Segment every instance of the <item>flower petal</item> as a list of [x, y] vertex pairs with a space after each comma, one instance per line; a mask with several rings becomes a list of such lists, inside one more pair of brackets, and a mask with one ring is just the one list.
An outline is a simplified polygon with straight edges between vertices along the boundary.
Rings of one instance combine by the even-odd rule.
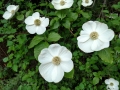
[[88, 3], [85, 2], [85, 0], [82, 0], [82, 4], [84, 7], [89, 6], [94, 2], [92, 0], [88, 0]]
[[89, 33], [90, 33], [96, 30], [96, 23], [93, 21], [89, 21], [85, 23], [82, 25], [83, 30]]
[[69, 8], [73, 5], [73, 0], [68, 0], [70, 1], [66, 0], [64, 1], [66, 2], [65, 5], [60, 5], [60, 1], [62, 0], [54, 0], [51, 2], [55, 9], [58, 10]]
[[38, 57], [38, 61], [43, 64], [47, 63], [52, 62], [53, 57], [52, 57], [47, 48], [46, 48], [42, 50]]
[[36, 19], [39, 19], [40, 17], [40, 16], [39, 12], [36, 12], [31, 15]]
[[31, 16], [29, 16], [25, 19], [25, 23], [28, 25], [33, 25], [34, 24], [34, 20], [36, 20]]
[[71, 60], [69, 61], [65, 61], [60, 63], [60, 65], [64, 71], [65, 72], [70, 72], [73, 68], [73, 61]]
[[55, 66], [51, 63], [46, 63], [48, 64], [41, 64], [39, 67], [39, 71], [42, 76], [45, 80], [49, 82], [53, 82], [51, 75], [52, 71]]
[[99, 49], [103, 44], [105, 42], [103, 42], [98, 39], [97, 40], [93, 40], [93, 42], [91, 46], [91, 49], [94, 51], [99, 50]]
[[77, 36], [77, 40], [80, 42], [84, 42], [87, 41], [90, 37], [87, 35], [82, 35], [78, 37]]
[[43, 34], [46, 30], [46, 28], [41, 26], [37, 26], [36, 33], [39, 35]]
[[3, 14], [3, 18], [7, 20], [8, 19], [12, 18], [13, 15], [11, 15], [13, 14], [7, 11]]
[[84, 42], [79, 42], [78, 40], [78, 46], [82, 51], [86, 53], [90, 53], [94, 51], [91, 49], [91, 46], [93, 42], [93, 40], [89, 39], [88, 41]]
[[108, 48], [110, 43], [109, 42], [105, 42], [99, 47], [101, 48], [97, 48], [96, 51], [99, 51], [105, 48]]
[[60, 66], [55, 66], [53, 70], [52, 71], [52, 75], [51, 73], [52, 79], [55, 83], [56, 83], [60, 82], [62, 79], [64, 75], [64, 72]]
[[46, 27], [49, 25], [49, 20], [50, 19], [46, 18], [42, 21], [41, 26]]
[[110, 83], [109, 79], [106, 79], [105, 82], [105, 84], [110, 84]]
[[114, 38], [114, 34], [113, 30], [108, 29], [108, 30], [105, 31], [107, 32], [102, 33], [99, 37], [100, 40], [104, 42], [109, 42], [110, 41]]
[[36, 32], [36, 26], [34, 25], [26, 25], [26, 27], [27, 31], [31, 34], [35, 34]]
[[60, 49], [61, 51], [61, 46], [58, 44], [53, 44], [49, 46], [48, 50], [51, 54], [53, 57], [60, 55], [59, 54]]
[[70, 61], [72, 58], [72, 54], [66, 47], [62, 46], [59, 51], [59, 54], [58, 54], [61, 60], [64, 61]]
[[12, 10], [16, 10], [16, 6], [14, 5], [9, 5], [7, 8], [7, 9], [10, 13]]
[[82, 30], [80, 31], [80, 35], [86, 35], [90, 36], [90, 33], [86, 31]]
[[96, 25], [96, 30], [100, 35], [107, 31], [108, 29], [108, 28], [107, 24], [102, 23], [98, 21], [95, 21], [95, 22], [97, 26]]

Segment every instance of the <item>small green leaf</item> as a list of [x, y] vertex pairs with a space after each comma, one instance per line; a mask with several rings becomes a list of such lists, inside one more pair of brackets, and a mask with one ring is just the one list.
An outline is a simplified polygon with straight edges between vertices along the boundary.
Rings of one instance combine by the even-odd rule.
[[61, 11], [56, 11], [56, 15], [61, 19], [65, 18], [66, 17], [66, 13], [65, 10], [59, 10]]
[[98, 56], [105, 62], [112, 64], [113, 62], [113, 56], [111, 52], [112, 52], [111, 49], [107, 48], [104, 49], [98, 52]]
[[16, 73], [18, 70], [18, 64], [17, 66], [16, 64], [12, 66], [12, 68]]
[[72, 69], [69, 73], [65, 73], [65, 77], [68, 78], [73, 78], [74, 74], [74, 69]]
[[43, 40], [44, 40], [44, 37], [38, 35], [34, 37], [31, 41], [29, 46], [28, 47], [29, 49], [32, 48]]
[[90, 18], [90, 14], [86, 12], [84, 12], [81, 10], [80, 12], [85, 19], [86, 17], [86, 19]]
[[31, 11], [27, 11], [25, 15], [27, 18], [31, 13]]
[[68, 29], [70, 29], [70, 21], [68, 20], [66, 20], [63, 24], [64, 27]]
[[44, 43], [39, 43], [36, 47], [35, 45], [34, 52], [34, 56], [36, 59], [37, 61], [38, 59], [38, 55], [40, 54], [41, 50], [48, 47], [50, 45], [46, 42], [42, 42]]
[[99, 78], [98, 77], [94, 77], [93, 80], [93, 84], [95, 85], [99, 83]]
[[50, 22], [51, 29], [55, 29], [59, 27], [60, 26], [59, 19], [57, 18], [53, 18]]
[[23, 20], [24, 19], [24, 15], [22, 14], [17, 16], [17, 20]]
[[7, 62], [8, 61], [8, 57], [5, 57], [3, 60], [3, 62]]
[[66, 16], [69, 16], [67, 17], [71, 19], [70, 20], [74, 21], [78, 18], [78, 14], [76, 13], [71, 12]]
[[48, 35], [48, 41], [58, 41], [61, 37], [58, 33], [52, 32]]

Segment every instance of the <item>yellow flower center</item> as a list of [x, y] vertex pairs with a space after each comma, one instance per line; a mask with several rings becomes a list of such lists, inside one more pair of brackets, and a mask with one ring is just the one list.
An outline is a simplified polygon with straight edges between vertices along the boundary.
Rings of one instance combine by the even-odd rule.
[[59, 65], [61, 61], [61, 59], [57, 56], [52, 59], [52, 63], [55, 65]]
[[38, 26], [42, 23], [41, 22], [39, 19], [36, 19], [34, 22], [35, 25]]
[[15, 12], [15, 10], [12, 10], [11, 13], [14, 14]]
[[111, 83], [110, 82], [110, 86], [113, 86], [115, 84]]
[[60, 3], [61, 6], [65, 5], [65, 1], [61, 0]]
[[89, 0], [85, 0], [85, 3], [89, 3]]
[[98, 35], [99, 36], [97, 32], [93, 32], [90, 34], [90, 38], [93, 40], [94, 40], [98, 39]]

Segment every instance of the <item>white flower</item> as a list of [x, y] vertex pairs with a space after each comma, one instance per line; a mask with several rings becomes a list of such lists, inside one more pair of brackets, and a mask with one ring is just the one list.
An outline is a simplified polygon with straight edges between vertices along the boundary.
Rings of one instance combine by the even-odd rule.
[[61, 46], [58, 44], [53, 44], [49, 46], [49, 47], [42, 50], [38, 57], [38, 59], [41, 64], [39, 67], [39, 71], [42, 76], [45, 80], [49, 82], [53, 82], [57, 83], [57, 82], [61, 81], [64, 75], [64, 72], [70, 72], [73, 68], [73, 61], [71, 60], [72, 58], [72, 54], [66, 47], [62, 46]]
[[25, 20], [26, 25], [27, 23], [26, 27], [27, 31], [31, 34], [35, 34], [35, 33], [39, 34], [39, 35], [44, 33], [46, 30], [46, 28], [49, 24], [49, 19], [44, 17], [40, 17], [40, 14], [37, 12], [36, 12], [31, 15], [33, 16], [28, 16]]
[[58, 10], [69, 8], [73, 5], [73, 0], [52, 0], [52, 2], [51, 2], [55, 9]]
[[87, 53], [88, 53], [101, 50], [102, 49], [109, 47], [109, 41], [110, 41], [112, 40], [114, 36], [114, 32], [110, 29], [107, 28], [109, 27], [105, 24], [97, 21], [89, 21], [85, 23], [84, 23], [82, 27], [83, 30], [81, 30], [80, 35], [81, 36], [77, 37], [78, 43], [79, 48], [83, 51]]
[[113, 78], [110, 78], [105, 80], [105, 84], [107, 84], [107, 90], [119, 90], [119, 86], [118, 88], [119, 82]]
[[94, 2], [91, 0], [82, 0], [82, 5], [85, 7], [89, 6]]
[[7, 7], [7, 11], [3, 14], [3, 18], [7, 20], [8, 19], [12, 18], [18, 10], [19, 9], [19, 5], [10, 5]]

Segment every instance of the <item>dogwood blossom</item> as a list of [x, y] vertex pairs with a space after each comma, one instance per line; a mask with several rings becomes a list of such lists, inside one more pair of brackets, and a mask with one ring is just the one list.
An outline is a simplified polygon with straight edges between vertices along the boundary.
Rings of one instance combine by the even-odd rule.
[[49, 19], [44, 17], [40, 17], [40, 14], [37, 12], [36, 12], [31, 15], [33, 16], [28, 16], [25, 20], [26, 25], [27, 23], [26, 27], [27, 31], [31, 34], [35, 34], [35, 33], [39, 34], [39, 35], [44, 33], [46, 30], [46, 28], [49, 24]]
[[7, 11], [5, 11], [4, 15], [3, 13], [3, 18], [7, 20], [13, 17], [18, 10], [19, 9], [19, 5], [10, 5], [7, 7]]
[[78, 43], [79, 48], [83, 51], [87, 53], [88, 53], [101, 50], [105, 48], [109, 47], [110, 42], [113, 38], [114, 37], [114, 33], [113, 30], [107, 28], [109, 27], [105, 24], [97, 21], [89, 21], [85, 23], [84, 23], [82, 27], [83, 30], [81, 30], [80, 34], [81, 35], [77, 37]]
[[119, 82], [113, 78], [110, 78], [105, 80], [105, 84], [107, 84], [107, 90], [119, 90], [119, 86], [118, 88]]
[[61, 81], [64, 75], [64, 72], [70, 72], [73, 68], [73, 61], [71, 60], [72, 58], [72, 54], [66, 47], [62, 46], [61, 46], [58, 44], [53, 44], [49, 46], [49, 47], [42, 50], [38, 57], [38, 59], [41, 64], [39, 67], [39, 71], [42, 76], [46, 81], [50, 82], [54, 82], [56, 83]]
[[94, 2], [91, 0], [82, 0], [82, 5], [85, 7], [89, 6]]
[[73, 5], [73, 0], [52, 0], [52, 2], [51, 2], [55, 9], [58, 10], [69, 8]]

